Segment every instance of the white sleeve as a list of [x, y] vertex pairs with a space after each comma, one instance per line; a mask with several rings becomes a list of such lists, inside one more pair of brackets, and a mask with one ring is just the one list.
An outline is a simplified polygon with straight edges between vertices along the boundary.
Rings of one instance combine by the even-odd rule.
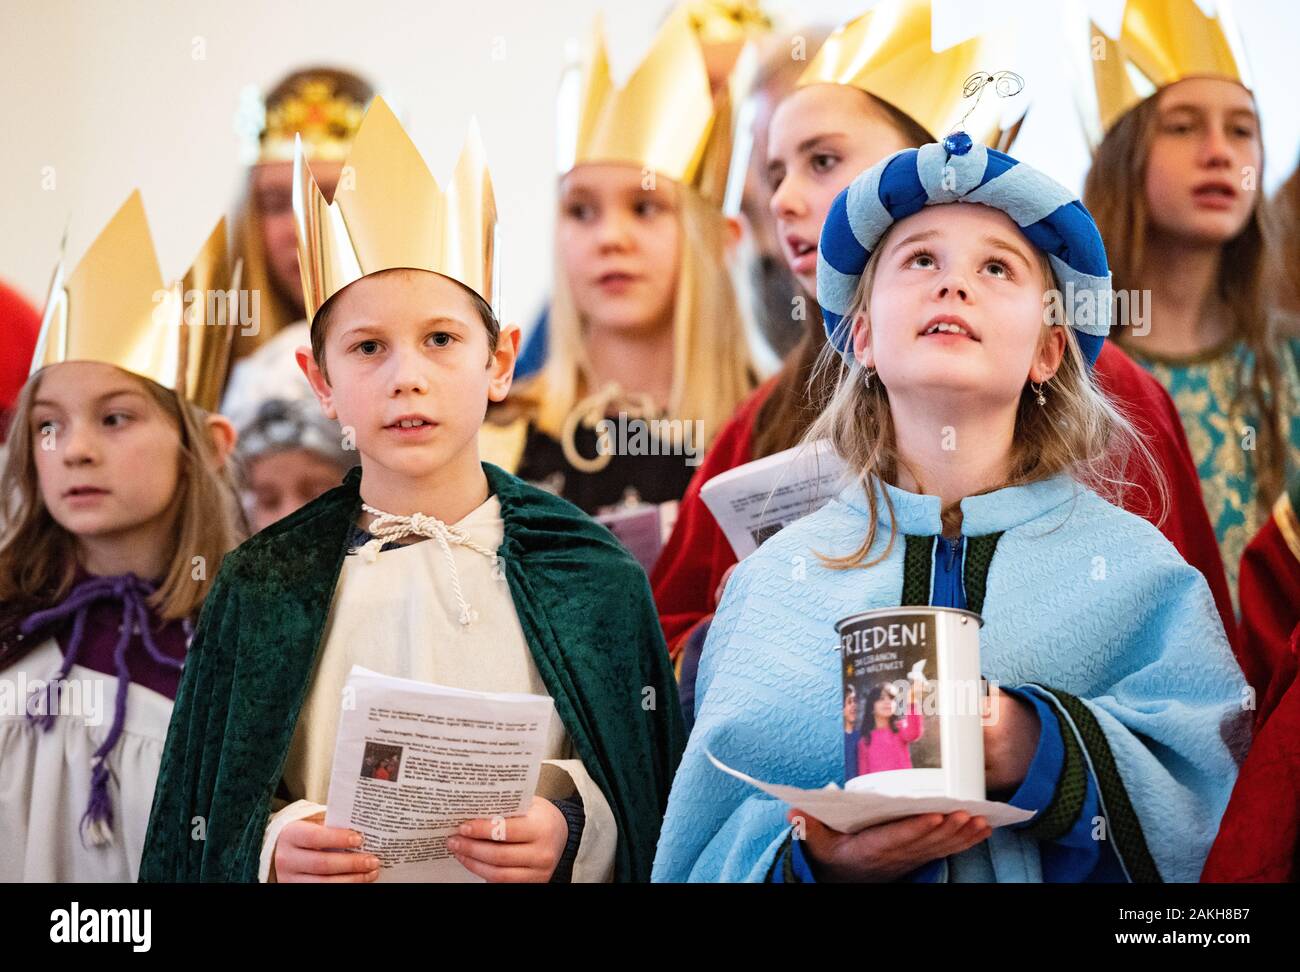
[[603, 883], [612, 881], [618, 835], [616, 822], [603, 793], [591, 778], [579, 759], [543, 760], [537, 788], [538, 795], [546, 798], [563, 799], [577, 793], [582, 800], [585, 820], [571, 879], [573, 883]]
[[258, 880], [262, 883], [268, 883], [276, 844], [281, 831], [290, 823], [325, 812], [326, 806], [305, 800], [299, 800], [284, 807], [270, 816], [264, 834], [264, 838], [259, 863]]

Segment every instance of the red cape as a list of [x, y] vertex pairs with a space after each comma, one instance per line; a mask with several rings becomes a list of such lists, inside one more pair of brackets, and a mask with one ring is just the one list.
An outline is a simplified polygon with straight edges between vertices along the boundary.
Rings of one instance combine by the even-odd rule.
[[[38, 335], [41, 316], [21, 295], [0, 282], [0, 332], [3, 336], [5, 352], [0, 358], [0, 418], [5, 418], [15, 405], [19, 394], [27, 379]], [[0, 442], [4, 442], [6, 421], [0, 423]]]
[[1296, 677], [1300, 656], [1300, 524], [1294, 511], [1300, 506], [1300, 481], [1296, 479], [1289, 497], [1279, 502], [1271, 518], [1245, 549], [1238, 579], [1243, 618], [1240, 657], [1249, 682], [1257, 690], [1256, 736], [1243, 764], [1202, 875], [1203, 882], [1275, 882], [1300, 880], [1300, 770], [1300, 684]]
[[1296, 680], [1297, 654], [1300, 650], [1300, 626], [1289, 641], [1290, 646], [1273, 677], [1283, 690], [1258, 726], [1249, 752], [1242, 766], [1201, 877], [1202, 882], [1293, 882], [1300, 878], [1300, 806], [1300, 745], [1300, 680]]
[[[752, 440], [755, 415], [775, 385], [775, 377], [762, 385], [747, 399], [720, 432], [690, 484], [680, 506], [675, 528], [652, 573], [651, 584], [670, 654], [676, 659], [690, 631], [716, 609], [715, 593], [725, 571], [737, 562], [732, 549], [698, 494], [702, 485], [715, 475], [753, 460]], [[1201, 496], [1199, 480], [1176, 407], [1162, 385], [1108, 340], [1095, 364], [1096, 379], [1129, 417], [1161, 466], [1170, 494], [1169, 508], [1160, 529], [1186, 560], [1205, 574], [1231, 642], [1236, 647], [1236, 624], [1218, 545]], [[1148, 498], [1159, 496], [1149, 474], [1139, 471], [1133, 478], [1138, 489], [1128, 491], [1126, 502], [1132, 511], [1151, 520]]]
[[1295, 511], [1300, 502], [1300, 477], [1292, 485], [1292, 495], [1280, 500], [1272, 515], [1244, 550], [1239, 574], [1238, 585], [1242, 616], [1240, 663], [1248, 681], [1255, 689], [1260, 703], [1255, 723], [1261, 724], [1289, 686], [1288, 670], [1294, 667], [1293, 635], [1300, 620], [1300, 526]]

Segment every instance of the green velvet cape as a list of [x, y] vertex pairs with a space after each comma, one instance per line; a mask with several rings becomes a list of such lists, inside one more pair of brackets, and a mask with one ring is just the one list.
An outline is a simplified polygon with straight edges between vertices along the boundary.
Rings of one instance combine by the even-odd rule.
[[[246, 541], [226, 558], [203, 607], [181, 680], [163, 756], [140, 871], [141, 881], [256, 881], [264, 830], [323, 637], [351, 526], [360, 512], [360, 467], [355, 467], [340, 486]], [[606, 798], [618, 825], [615, 880], [648, 881], [669, 789], [686, 740], [676, 686], [646, 577], [638, 564], [609, 533], [574, 506], [484, 462], [490, 489], [500, 500], [505, 535], [499, 551], [518, 616], [534, 660], [579, 758]]]

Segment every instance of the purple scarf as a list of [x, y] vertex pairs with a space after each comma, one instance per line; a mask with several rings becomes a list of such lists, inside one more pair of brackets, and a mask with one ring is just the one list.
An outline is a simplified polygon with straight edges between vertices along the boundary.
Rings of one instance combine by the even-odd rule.
[[[59, 605], [29, 615], [19, 627], [24, 637], [46, 626], [71, 619], [71, 632], [64, 647], [62, 663], [45, 688], [43, 707], [32, 705], [40, 696], [28, 699], [28, 718], [46, 731], [55, 723], [58, 686], [77, 662], [86, 641], [87, 620], [92, 608], [103, 600], [121, 604], [120, 632], [111, 653], [112, 665], [118, 680], [113, 721], [105, 741], [94, 753], [91, 768], [91, 796], [81, 823], [83, 842], [102, 844], [112, 842], [112, 808], [108, 787], [110, 775], [107, 759], [123, 732], [127, 697], [131, 676], [127, 655], [135, 634], [153, 664], [155, 673], [160, 668], [174, 678], [184, 664], [158, 648], [152, 627], [154, 621], [146, 600], [156, 589], [156, 584], [128, 573], [120, 576], [88, 576], [78, 582]], [[186, 643], [193, 631], [187, 619], [183, 624]]]

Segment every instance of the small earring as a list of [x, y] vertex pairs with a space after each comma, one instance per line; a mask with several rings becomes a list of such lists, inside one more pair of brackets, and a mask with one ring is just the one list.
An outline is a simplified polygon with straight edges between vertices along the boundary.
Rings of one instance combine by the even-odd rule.
[[864, 383], [866, 387], [871, 387], [872, 378], [876, 371], [870, 367], [866, 367], [864, 374]]
[[1041, 384], [1037, 383], [1031, 383], [1032, 386], [1036, 394], [1036, 402], [1039, 407], [1045, 406], [1047, 400], [1044, 394]]

